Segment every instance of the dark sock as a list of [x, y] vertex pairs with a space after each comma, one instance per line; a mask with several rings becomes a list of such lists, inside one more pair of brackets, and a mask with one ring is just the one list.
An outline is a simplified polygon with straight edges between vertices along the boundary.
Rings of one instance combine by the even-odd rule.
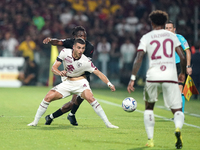
[[79, 105], [73, 104], [71, 111], [72, 115], [73, 113], [74, 115], [79, 107]]
[[59, 109], [52, 114], [54, 118], [56, 118], [64, 114], [63, 113], [61, 110], [62, 109]]

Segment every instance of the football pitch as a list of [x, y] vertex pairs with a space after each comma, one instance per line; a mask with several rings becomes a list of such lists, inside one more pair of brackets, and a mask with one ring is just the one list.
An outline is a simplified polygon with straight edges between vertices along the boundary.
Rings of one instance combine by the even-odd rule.
[[[67, 115], [68, 113], [54, 120], [50, 126], [44, 125], [45, 121], [44, 117], [60, 108], [64, 103], [71, 100], [71, 96], [67, 98], [52, 102], [49, 106], [46, 112], [42, 117], [36, 127], [30, 127], [26, 125], [33, 121], [36, 112], [40, 103], [49, 90], [51, 88], [45, 87], [24, 87], [18, 88], [0, 88], [0, 149], [3, 150], [66, 150], [140, 150], [171, 150], [175, 149], [174, 123], [171, 119], [173, 116], [171, 112], [163, 106], [162, 94], [159, 95], [159, 101], [156, 103], [154, 112], [155, 116], [155, 123], [154, 136], [155, 148], [146, 148], [147, 137], [144, 126], [143, 119], [144, 104], [142, 92], [142, 88], [136, 88], [136, 92], [129, 94], [126, 90], [126, 88], [117, 89], [116, 92], [111, 92], [108, 88], [94, 89], [93, 90], [94, 97], [98, 100], [105, 112], [108, 118], [112, 124], [119, 126], [119, 129], [113, 129], [107, 128], [99, 116], [94, 111], [87, 101], [84, 101], [77, 112], [76, 117], [79, 124], [78, 126], [72, 126], [67, 119]], [[191, 99], [190, 102], [186, 101], [185, 110], [185, 122], [182, 130], [183, 144], [183, 150], [200, 150], [200, 110], [200, 101]], [[123, 99], [130, 96], [135, 98], [138, 104], [136, 112], [129, 113], [122, 110], [121, 104]]]

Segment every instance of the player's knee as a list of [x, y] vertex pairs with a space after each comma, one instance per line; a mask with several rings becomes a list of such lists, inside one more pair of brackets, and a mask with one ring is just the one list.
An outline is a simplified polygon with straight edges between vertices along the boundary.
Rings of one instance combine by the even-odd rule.
[[51, 102], [53, 100], [51, 96], [47, 95], [46, 95], [44, 99], [46, 102]]
[[80, 105], [83, 101], [84, 99], [79, 96], [78, 96], [75, 102], [76, 105]]
[[90, 103], [94, 102], [95, 100], [96, 99], [92, 96], [88, 96], [86, 100]]

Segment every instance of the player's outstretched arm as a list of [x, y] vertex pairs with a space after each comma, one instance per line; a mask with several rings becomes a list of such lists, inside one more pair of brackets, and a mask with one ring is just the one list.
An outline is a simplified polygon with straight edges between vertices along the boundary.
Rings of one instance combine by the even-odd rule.
[[104, 83], [106, 83], [111, 90], [111, 91], [115, 91], [115, 87], [108, 79], [102, 72], [97, 69], [97, 71], [96, 69], [93, 73], [99, 77]]
[[45, 44], [46, 44], [50, 43], [51, 45], [58, 46], [63, 46], [63, 42], [61, 40], [54, 38], [52, 38], [48, 37], [44, 39], [43, 42]]
[[130, 94], [131, 92], [132, 90], [132, 92], [136, 89], [133, 87], [135, 82], [137, 73], [141, 66], [143, 59], [144, 54], [145, 54], [143, 50], [141, 50], [137, 52], [136, 60], [135, 61], [133, 66], [131, 78], [129, 83], [127, 87], [127, 90]]

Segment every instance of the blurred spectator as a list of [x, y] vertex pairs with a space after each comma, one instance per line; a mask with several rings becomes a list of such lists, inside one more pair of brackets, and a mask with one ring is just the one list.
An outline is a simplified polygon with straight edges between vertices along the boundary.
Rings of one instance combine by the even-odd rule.
[[138, 0], [135, 11], [135, 14], [139, 19], [143, 17], [144, 13], [146, 12], [148, 7], [149, 7], [147, 3], [147, 5], [145, 5], [144, 0]]
[[85, 1], [83, 0], [69, 0], [67, 1], [71, 2], [72, 8], [76, 11], [80, 11], [85, 12], [86, 10], [86, 6], [87, 8]]
[[77, 11], [76, 15], [74, 16], [74, 20], [79, 22], [80, 21], [87, 22], [88, 21], [88, 17], [82, 12], [81, 11]]
[[2, 56], [5, 57], [12, 57], [16, 56], [16, 51], [19, 44], [17, 40], [13, 37], [12, 36], [10, 32], [6, 32], [5, 35], [5, 37], [2, 42], [2, 48], [3, 52]]
[[124, 43], [121, 45], [120, 50], [122, 56], [121, 59], [121, 67], [119, 68], [124, 68], [122, 69], [129, 71], [127, 70], [132, 70], [132, 67], [136, 53], [136, 48], [134, 44], [132, 43], [131, 42], [129, 38], [127, 39], [126, 39]]
[[68, 8], [64, 8], [63, 7], [62, 12], [60, 15], [60, 20], [63, 25], [68, 25], [71, 21], [73, 17], [72, 10], [71, 9], [67, 7]]
[[125, 85], [127, 85], [130, 79], [130, 78], [132, 67], [136, 53], [136, 49], [134, 44], [132, 44], [129, 38], [124, 41], [126, 42], [122, 44], [120, 48], [120, 50], [122, 57], [121, 55], [120, 66], [120, 82]]
[[38, 68], [36, 63], [35, 62], [35, 61], [29, 59], [29, 57], [25, 57], [25, 63], [24, 67], [22, 71], [20, 71], [18, 78], [21, 82], [22, 80], [23, 85], [36, 85], [37, 81], [38, 72], [37, 74], [37, 72]]
[[139, 21], [139, 20], [135, 15], [134, 11], [130, 11], [129, 14], [129, 15], [126, 20], [126, 21], [131, 27], [132, 32], [135, 32], [136, 30], [137, 25]]
[[127, 23], [131, 25], [136, 25], [137, 24], [139, 20], [135, 15], [134, 11], [130, 11], [129, 14], [129, 15], [126, 20]]
[[95, 0], [87, 0], [87, 5], [88, 9], [90, 12], [94, 12], [98, 6], [98, 2]]
[[[188, 39], [189, 45], [194, 45], [194, 31], [193, 31], [195, 22], [194, 17], [195, 7], [199, 7], [199, 1], [179, 0], [175, 1], [165, 0], [103, 0], [67, 0], [47, 1], [29, 0], [23, 0], [19, 1], [13, 0], [0, 0], [0, 40], [3, 40], [3, 35], [7, 32], [11, 32], [11, 38], [13, 34], [18, 42], [22, 43], [26, 35], [29, 34], [37, 46], [37, 50], [41, 50], [40, 53], [44, 59], [48, 61], [49, 57], [45, 53], [49, 51], [49, 48], [43, 49], [41, 42], [41, 36], [48, 36], [58, 38], [67, 38], [71, 33], [72, 28], [81, 25], [85, 27], [88, 31], [88, 38], [96, 43], [100, 43], [100, 37], [105, 36], [110, 44], [117, 39], [119, 48], [121, 46], [126, 38], [130, 38], [134, 41], [133, 45], [138, 45], [140, 37], [151, 29], [150, 24], [146, 18], [148, 18], [148, 14], [154, 9], [164, 10], [169, 13], [170, 19], [175, 20], [180, 33]], [[84, 12], [81, 14], [87, 17], [80, 17], [77, 15], [79, 11]], [[198, 28], [200, 28], [199, 20], [197, 20], [198, 24]], [[2, 43], [1, 48], [0, 55], [2, 55]], [[199, 32], [197, 38], [200, 38], [200, 32]], [[134, 30], [136, 25], [136, 31]]]
[[113, 0], [112, 4], [110, 8], [110, 10], [111, 14], [115, 14], [117, 10], [123, 9], [122, 8], [118, 1], [120, 0]]
[[102, 37], [102, 39], [97, 45], [97, 50], [99, 54], [98, 55], [98, 60], [101, 64], [101, 70], [103, 73], [103, 74], [107, 76], [107, 64], [109, 60], [109, 53], [111, 49], [111, 44], [107, 41], [106, 37]]
[[117, 42], [118, 41], [113, 41], [111, 45], [110, 58], [109, 66], [110, 78], [115, 79], [119, 78], [119, 71], [120, 73], [119, 68], [119, 62], [121, 55], [119, 46]]
[[[200, 42], [199, 40], [196, 44], [195, 49], [196, 50], [195, 54], [193, 54], [191, 58], [192, 64], [192, 69], [193, 71], [191, 76], [195, 84], [197, 89], [198, 89], [198, 90], [200, 94], [200, 71], [199, 67], [200, 63], [200, 52], [199, 50], [200, 46], [199, 42]], [[194, 99], [197, 99], [198, 97], [198, 95], [194, 95]]]
[[168, 11], [170, 20], [173, 20], [171, 21], [176, 22], [177, 16], [179, 14], [180, 10], [179, 6], [177, 5], [175, 1], [172, 1], [172, 2], [171, 6], [170, 6]]
[[128, 33], [131, 32], [131, 25], [130, 25], [127, 23], [125, 18], [121, 20], [122, 21], [118, 23], [115, 27], [116, 30], [118, 34], [118, 36], [126, 36], [124, 35]]
[[19, 45], [18, 50], [22, 52], [22, 56], [25, 57], [29, 57], [29, 58], [32, 62], [34, 59], [34, 51], [36, 47], [36, 43], [33, 41], [29, 35], [27, 35], [25, 39], [25, 41], [24, 41]]
[[38, 28], [36, 29], [41, 30], [42, 28], [45, 24], [44, 18], [43, 17], [39, 15], [39, 12], [35, 10], [34, 13], [33, 20], [33, 24]]

